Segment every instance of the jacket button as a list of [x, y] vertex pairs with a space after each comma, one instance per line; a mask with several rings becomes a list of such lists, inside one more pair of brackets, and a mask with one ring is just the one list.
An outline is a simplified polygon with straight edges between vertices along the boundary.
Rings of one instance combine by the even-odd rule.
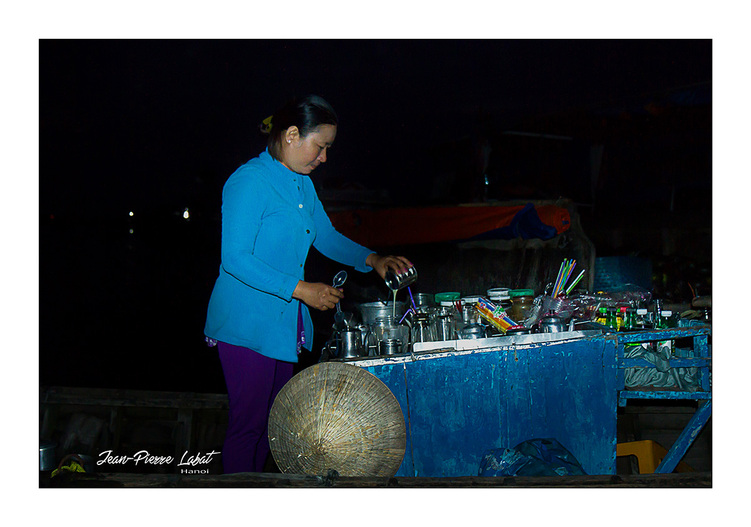
[[310, 234], [310, 230], [308, 229], [306, 229], [306, 234]]

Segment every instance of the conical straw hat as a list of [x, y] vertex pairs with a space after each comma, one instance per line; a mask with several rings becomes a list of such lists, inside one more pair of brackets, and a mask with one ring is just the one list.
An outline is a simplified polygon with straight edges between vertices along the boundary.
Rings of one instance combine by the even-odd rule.
[[296, 375], [281, 389], [274, 402], [269, 416], [269, 440], [273, 457], [282, 473], [320, 475], [327, 474], [330, 469], [336, 470], [341, 476], [362, 476], [391, 477], [397, 472], [402, 462], [406, 445], [406, 431], [403, 413], [398, 402], [387, 386], [372, 374], [356, 366], [335, 362], [312, 365]]

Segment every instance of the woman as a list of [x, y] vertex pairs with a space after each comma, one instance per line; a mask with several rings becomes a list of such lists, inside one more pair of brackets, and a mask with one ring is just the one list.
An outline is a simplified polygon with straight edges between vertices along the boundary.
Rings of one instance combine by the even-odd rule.
[[270, 133], [266, 151], [236, 170], [226, 182], [223, 191], [222, 218], [221, 267], [209, 302], [205, 333], [210, 344], [216, 342], [228, 390], [230, 411], [228, 428], [223, 449], [224, 472], [261, 472], [270, 450], [267, 435], [268, 416], [275, 396], [291, 377], [301, 347], [312, 342], [313, 330], [308, 307], [323, 310], [333, 309], [343, 296], [341, 291], [323, 283], [312, 283], [304, 280], [304, 264], [311, 245], [325, 256], [365, 273], [373, 269], [383, 278], [389, 267], [399, 274], [413, 265], [404, 257], [382, 256], [348, 239], [335, 230], [325, 212], [308, 175], [326, 160], [337, 131], [338, 120], [331, 106], [319, 96], [309, 96], [301, 100], [293, 100], [265, 122]]

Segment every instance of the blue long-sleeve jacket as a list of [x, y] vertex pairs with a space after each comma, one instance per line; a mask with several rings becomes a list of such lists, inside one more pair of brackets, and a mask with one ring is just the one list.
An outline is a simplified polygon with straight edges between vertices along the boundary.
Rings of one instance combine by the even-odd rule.
[[[311, 245], [325, 256], [364, 273], [372, 269], [364, 262], [372, 251], [350, 240], [335, 230], [326, 214], [309, 177], [289, 170], [265, 151], [236, 170], [226, 182], [223, 191], [221, 257], [219, 274], [210, 299], [204, 333], [209, 337], [230, 344], [246, 347], [268, 357], [289, 362], [297, 362], [297, 321], [300, 302], [291, 296], [299, 280], [304, 280], [304, 265]], [[305, 336], [312, 341], [313, 327], [307, 307], [303, 303], [302, 311]]]

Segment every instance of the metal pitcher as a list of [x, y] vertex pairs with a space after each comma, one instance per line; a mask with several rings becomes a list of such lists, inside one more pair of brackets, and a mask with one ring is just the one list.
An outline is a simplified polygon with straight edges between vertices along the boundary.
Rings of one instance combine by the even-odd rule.
[[365, 349], [363, 345], [361, 329], [355, 328], [349, 328], [340, 332], [338, 358], [345, 359], [357, 358], [365, 355]]

